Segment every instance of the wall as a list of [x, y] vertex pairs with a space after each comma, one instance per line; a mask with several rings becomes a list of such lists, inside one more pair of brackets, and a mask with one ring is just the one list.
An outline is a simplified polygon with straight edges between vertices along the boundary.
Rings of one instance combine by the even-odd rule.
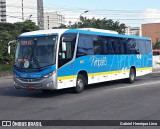
[[160, 41], [160, 23], [153, 23], [151, 24], [142, 24], [142, 36], [149, 37], [152, 39], [152, 43], [154, 44], [158, 41], [156, 40]]
[[160, 55], [158, 56], [153, 56], [153, 69], [156, 70], [160, 70]]

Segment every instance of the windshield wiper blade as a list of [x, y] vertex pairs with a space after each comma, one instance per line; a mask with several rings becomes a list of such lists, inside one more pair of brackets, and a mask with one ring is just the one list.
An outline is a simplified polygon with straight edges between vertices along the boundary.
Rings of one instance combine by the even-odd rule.
[[41, 70], [40, 65], [37, 58], [35, 56], [33, 59], [34, 62], [37, 66], [39, 70], [40, 72]]
[[21, 61], [19, 69], [22, 70], [22, 68], [24, 64], [24, 57], [22, 57], [22, 61]]

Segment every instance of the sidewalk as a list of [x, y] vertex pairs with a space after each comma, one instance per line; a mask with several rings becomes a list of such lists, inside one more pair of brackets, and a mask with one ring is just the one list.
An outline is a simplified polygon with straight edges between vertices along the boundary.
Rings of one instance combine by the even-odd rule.
[[0, 80], [7, 79], [12, 79], [14, 77], [10, 75], [11, 76], [6, 76], [0, 77]]

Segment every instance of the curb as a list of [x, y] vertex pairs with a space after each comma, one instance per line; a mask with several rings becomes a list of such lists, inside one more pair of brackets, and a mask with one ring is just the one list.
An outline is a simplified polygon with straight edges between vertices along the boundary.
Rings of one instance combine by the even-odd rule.
[[0, 77], [0, 80], [5, 79], [12, 79], [14, 77], [12, 76], [2, 76], [4, 77]]

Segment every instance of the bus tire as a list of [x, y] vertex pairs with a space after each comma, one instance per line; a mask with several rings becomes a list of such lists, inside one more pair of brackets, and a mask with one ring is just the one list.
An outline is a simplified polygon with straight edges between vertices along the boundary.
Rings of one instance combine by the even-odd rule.
[[86, 82], [84, 76], [82, 74], [78, 74], [76, 82], [76, 88], [75, 86], [74, 90], [76, 93], [80, 93], [84, 90], [85, 82]]
[[128, 81], [130, 83], [134, 83], [136, 77], [136, 73], [135, 69], [131, 68], [130, 71]]

